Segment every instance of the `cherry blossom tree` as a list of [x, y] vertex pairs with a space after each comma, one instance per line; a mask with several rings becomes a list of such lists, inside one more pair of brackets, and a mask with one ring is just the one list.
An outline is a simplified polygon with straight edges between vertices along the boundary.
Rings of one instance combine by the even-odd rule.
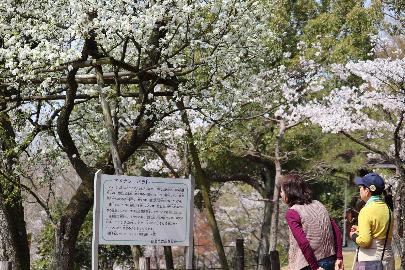
[[[394, 164], [397, 171], [395, 209], [396, 232], [394, 238], [398, 244], [398, 251], [400, 252], [402, 265], [405, 261], [404, 222], [402, 218], [404, 204], [405, 158], [404, 140], [405, 128], [404, 124], [405, 110], [405, 58], [396, 56], [387, 58], [378, 58], [366, 61], [352, 61], [342, 65], [335, 65], [334, 70], [341, 80], [342, 86], [331, 91], [326, 97], [311, 104], [306, 108], [306, 115], [311, 118], [312, 122], [321, 126], [324, 132], [340, 133], [365, 148], [369, 153], [370, 157], [377, 157], [380, 161]], [[353, 80], [358, 82], [357, 86], [353, 86]]]
[[[78, 2], [59, 0], [50, 2], [22, 0], [0, 2], [0, 82], [5, 105], [2, 109], [11, 113], [26, 112], [27, 120], [31, 119], [40, 103], [40, 115], [57, 120], [49, 122], [51, 133], [82, 181], [58, 222], [57, 228], [55, 269], [72, 269], [74, 264], [73, 257], [75, 244], [80, 227], [92, 205], [93, 195], [93, 177], [96, 169], [102, 169], [104, 173], [114, 173], [114, 168], [102, 119], [101, 108], [97, 98], [106, 99], [110, 103], [118, 155], [124, 164], [135, 151], [141, 147], [152, 133], [157, 123], [177, 110], [176, 103], [184, 96], [202, 100], [229, 90], [226, 86], [239, 81], [250, 75], [257, 66], [271, 58], [262, 42], [273, 37], [267, 27], [268, 12], [261, 1], [150, 1], [129, 2], [124, 0], [107, 1], [93, 0]], [[43, 116], [39, 123], [46, 122]]]

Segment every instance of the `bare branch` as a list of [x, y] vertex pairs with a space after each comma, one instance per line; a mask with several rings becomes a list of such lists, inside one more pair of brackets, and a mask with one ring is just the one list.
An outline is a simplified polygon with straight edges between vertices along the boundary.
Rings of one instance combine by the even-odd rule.
[[0, 174], [4, 177], [9, 181], [14, 184], [20, 186], [26, 190], [30, 195], [34, 197], [38, 204], [43, 208], [46, 213], [48, 217], [54, 225], [56, 225], [56, 221], [53, 218], [49, 208], [45, 202], [41, 199], [39, 195], [35, 193], [32, 189], [18, 181], [6, 174], [1, 170], [0, 169]]
[[261, 194], [264, 194], [264, 188], [257, 179], [254, 178], [246, 174], [223, 175], [222, 175], [211, 174], [207, 176], [210, 180], [210, 182], [217, 182], [221, 183], [230, 182], [242, 182], [247, 184], [251, 186]]
[[152, 148], [154, 152], [155, 152], [165, 165], [171, 172], [176, 178], [180, 178], [180, 176], [174, 169], [171, 165], [166, 159], [162, 153], [159, 149], [154, 143], [149, 142], [145, 144]]
[[371, 151], [380, 155], [386, 159], [387, 161], [391, 160], [388, 154], [360, 140], [355, 138], [349, 134], [343, 131], [341, 131], [341, 133], [351, 140]]

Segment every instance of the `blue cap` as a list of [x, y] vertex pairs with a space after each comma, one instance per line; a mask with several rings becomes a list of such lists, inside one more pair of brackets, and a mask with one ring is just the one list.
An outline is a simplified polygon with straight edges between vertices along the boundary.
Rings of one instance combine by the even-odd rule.
[[355, 180], [355, 184], [358, 185], [363, 185], [368, 188], [373, 192], [378, 191], [382, 192], [385, 188], [385, 185], [384, 180], [382, 177], [375, 173], [370, 173], [362, 177], [357, 177]]

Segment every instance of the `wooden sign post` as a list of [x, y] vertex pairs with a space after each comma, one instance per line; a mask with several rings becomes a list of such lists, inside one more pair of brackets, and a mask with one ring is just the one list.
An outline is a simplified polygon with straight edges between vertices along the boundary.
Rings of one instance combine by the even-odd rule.
[[98, 270], [98, 244], [121, 245], [151, 245], [174, 246], [186, 246], [188, 251], [186, 258], [186, 269], [192, 269], [193, 232], [194, 198], [194, 180], [191, 176], [187, 179], [180, 179], [130, 176], [120, 175], [105, 175], [98, 171], [95, 176], [95, 189], [93, 217], [92, 270]]

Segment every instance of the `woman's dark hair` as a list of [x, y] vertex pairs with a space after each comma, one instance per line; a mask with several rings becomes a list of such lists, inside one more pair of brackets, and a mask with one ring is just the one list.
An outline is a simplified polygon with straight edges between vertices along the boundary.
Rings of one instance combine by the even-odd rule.
[[308, 204], [312, 202], [312, 192], [309, 187], [307, 183], [298, 175], [294, 174], [289, 174], [291, 175], [286, 175], [282, 176], [280, 183], [280, 187], [281, 187], [286, 197], [288, 206], [292, 206], [296, 204]]
[[378, 191], [370, 191], [372, 196], [379, 196], [383, 194], [385, 192], [381, 190], [376, 190]]
[[383, 191], [385, 203], [387, 204], [391, 211], [393, 211], [394, 207], [392, 191], [392, 189], [391, 185], [389, 185], [386, 190]]

